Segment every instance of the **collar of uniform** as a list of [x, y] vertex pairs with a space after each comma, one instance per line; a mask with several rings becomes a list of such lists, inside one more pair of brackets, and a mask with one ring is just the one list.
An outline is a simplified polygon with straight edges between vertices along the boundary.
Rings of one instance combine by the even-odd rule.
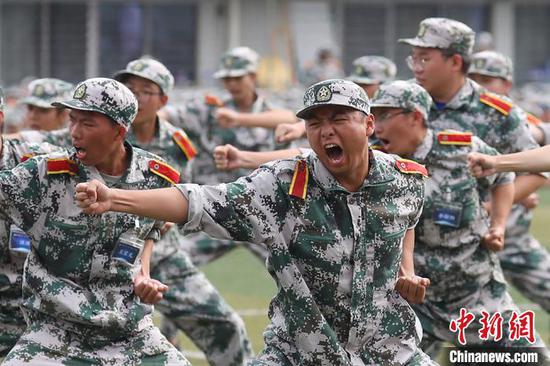
[[161, 125], [159, 117], [157, 115], [155, 122], [155, 130], [153, 139], [148, 143], [147, 144], [143, 144], [138, 141], [133, 131], [133, 128], [130, 128], [126, 136], [126, 139], [131, 145], [139, 147], [142, 146], [147, 146], [152, 144], [156, 141], [158, 141], [161, 135]]
[[[140, 167], [139, 164], [138, 159], [131, 144], [126, 140], [123, 145], [130, 156], [130, 163], [126, 171], [124, 172], [120, 181], [121, 184], [130, 184], [142, 181], [146, 178], [143, 173], [143, 167]], [[105, 183], [103, 178], [95, 166], [88, 167], [83, 165], [80, 161], [75, 158], [76, 150], [71, 155], [74, 160], [78, 162], [79, 170], [79, 175], [86, 180], [97, 179], [104, 183]]]
[[[251, 113], [259, 113], [265, 110], [264, 105], [266, 101], [264, 97], [255, 92], [256, 98], [252, 106], [250, 111], [247, 112]], [[224, 100], [224, 104], [234, 110], [237, 110], [237, 107], [233, 100], [234, 99], [229, 99], [225, 101]]]
[[[367, 177], [360, 188], [362, 190], [367, 187], [376, 185], [385, 184], [391, 181], [395, 178], [393, 170], [394, 170], [393, 166], [390, 167], [388, 164], [384, 164], [380, 156], [381, 152], [369, 150], [369, 172]], [[324, 190], [331, 191], [341, 191], [348, 192], [334, 177], [322, 163], [314, 152], [313, 152], [307, 157], [312, 167], [312, 174], [314, 178]]]
[[[473, 83], [470, 79], [466, 78], [464, 84], [448, 103], [445, 105], [445, 109], [451, 109], [455, 110], [460, 108], [465, 105], [469, 105], [472, 101], [472, 95], [474, 94], [474, 90]], [[431, 108], [433, 110], [438, 110], [434, 102]]]
[[427, 129], [426, 135], [421, 143], [417, 148], [413, 154], [412, 156], [412, 160], [419, 161], [423, 161], [427, 156], [430, 151], [431, 150], [434, 143], [434, 135], [433, 130], [429, 129]]

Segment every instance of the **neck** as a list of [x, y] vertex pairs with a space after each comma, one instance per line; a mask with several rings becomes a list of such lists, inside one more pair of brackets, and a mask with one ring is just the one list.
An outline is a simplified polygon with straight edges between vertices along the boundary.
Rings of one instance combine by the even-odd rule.
[[350, 192], [357, 192], [363, 184], [368, 175], [369, 171], [369, 152], [367, 148], [364, 154], [365, 158], [361, 160], [361, 164], [354, 169], [351, 173], [346, 174], [342, 176], [335, 176], [336, 180], [347, 190]]
[[123, 143], [121, 143], [120, 146], [115, 149], [109, 154], [106, 157], [105, 161], [95, 166], [97, 170], [101, 173], [108, 175], [115, 176], [119, 176], [123, 174], [127, 169], [129, 165], [128, 158], [128, 153]]
[[237, 107], [237, 109], [241, 112], [248, 112], [252, 110], [253, 105], [257, 98], [256, 92], [252, 92], [247, 94], [242, 98], [234, 101]]
[[442, 103], [446, 103], [450, 102], [453, 98], [460, 90], [463, 86], [465, 84], [466, 80], [465, 76], [461, 75], [459, 77], [455, 78], [446, 83], [442, 86], [441, 90], [436, 90], [432, 92], [432, 98], [436, 101]]
[[132, 125], [132, 131], [134, 135], [139, 143], [146, 144], [150, 142], [154, 139], [155, 135], [156, 128], [157, 122], [156, 116], [153, 120]]

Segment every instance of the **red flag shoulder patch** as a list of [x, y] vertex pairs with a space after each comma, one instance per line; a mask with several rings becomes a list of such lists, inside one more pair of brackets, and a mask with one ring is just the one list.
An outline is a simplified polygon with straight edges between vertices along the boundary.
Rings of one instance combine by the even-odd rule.
[[428, 171], [423, 165], [411, 160], [405, 159], [397, 159], [396, 162], [396, 168], [403, 173], [408, 174], [420, 174], [425, 177], [428, 177]]
[[197, 151], [195, 147], [191, 141], [185, 133], [181, 131], [176, 131], [172, 136], [177, 145], [178, 145], [186, 157], [188, 161], [192, 160], [197, 154]]
[[295, 165], [294, 172], [289, 191], [289, 195], [299, 198], [303, 200], [305, 199], [307, 192], [307, 187], [309, 179], [309, 172], [307, 166], [306, 160], [298, 160]]
[[437, 139], [439, 144], [446, 145], [471, 145], [472, 141], [472, 132], [455, 132], [445, 131], [443, 132], [437, 132]]
[[74, 161], [67, 158], [51, 158], [47, 160], [47, 175], [64, 174], [68, 174], [72, 176], [76, 175], [78, 171], [78, 166]]
[[165, 179], [171, 183], [175, 184], [179, 183], [180, 179], [180, 175], [177, 170], [176, 170], [167, 164], [163, 162], [156, 160], [149, 160], [149, 167], [151, 172]]
[[21, 163], [26, 161], [36, 155], [32, 153], [26, 153], [28, 154], [24, 154], [21, 158]]
[[513, 104], [503, 99], [499, 96], [495, 94], [489, 93], [484, 93], [480, 95], [480, 101], [485, 104], [490, 106], [503, 114], [507, 116], [512, 108]]
[[224, 105], [223, 101], [218, 97], [213, 95], [207, 95], [209, 94], [205, 95], [205, 103], [210, 106], [217, 107], [223, 107]]

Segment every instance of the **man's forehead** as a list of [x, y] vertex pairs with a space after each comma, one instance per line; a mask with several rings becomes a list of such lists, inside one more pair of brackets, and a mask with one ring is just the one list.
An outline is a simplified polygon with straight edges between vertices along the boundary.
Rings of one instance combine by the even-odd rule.
[[154, 82], [145, 78], [135, 75], [128, 75], [124, 82], [125, 85], [129, 85], [133, 86], [138, 85], [144, 87], [154, 88], [156, 87], [161, 88]]
[[420, 55], [424, 55], [429, 54], [436, 52], [441, 52], [441, 49], [430, 47], [421, 47], [413, 46], [412, 49], [412, 54]]
[[361, 112], [353, 108], [347, 106], [337, 105], [323, 105], [313, 109], [310, 113], [309, 118], [315, 118], [323, 116], [331, 116], [337, 114], [346, 113], [350, 113]]

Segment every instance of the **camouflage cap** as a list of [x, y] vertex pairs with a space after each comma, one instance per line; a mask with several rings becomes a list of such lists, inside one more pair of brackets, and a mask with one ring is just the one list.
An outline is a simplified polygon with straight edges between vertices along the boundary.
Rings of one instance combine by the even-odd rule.
[[39, 79], [36, 79], [29, 83], [28, 88], [29, 95], [21, 99], [19, 103], [31, 105], [43, 108], [54, 108], [51, 103], [69, 98], [74, 87], [74, 85], [59, 79], [51, 78], [43, 78]]
[[415, 38], [399, 39], [398, 42], [404, 43], [418, 47], [430, 48], [449, 49], [466, 56], [472, 54], [475, 37], [475, 32], [465, 24], [458, 21], [446, 18], [426, 18], [420, 24], [418, 33]]
[[387, 82], [394, 80], [397, 70], [395, 63], [389, 59], [381, 56], [363, 56], [354, 60], [352, 67], [352, 73], [346, 78], [349, 80], [361, 84], [375, 84]]
[[138, 76], [156, 83], [160, 87], [162, 92], [166, 94], [171, 91], [174, 85], [174, 78], [171, 72], [159, 61], [149, 58], [142, 58], [132, 61], [127, 64], [126, 68], [115, 73], [113, 77], [115, 80], [123, 82], [130, 75]]
[[477, 74], [501, 78], [509, 81], [513, 81], [513, 64], [510, 58], [500, 53], [493, 51], [483, 51], [474, 54], [472, 57], [472, 61], [468, 73], [471, 74]]
[[79, 83], [76, 87], [73, 94], [72, 99], [53, 103], [55, 107], [65, 107], [78, 110], [91, 111], [102, 113], [124, 127], [128, 130], [130, 126], [137, 114], [138, 107], [138, 103], [133, 93], [123, 84], [115, 80], [107, 78], [91, 78]]
[[338, 79], [331, 79], [319, 82], [309, 87], [306, 91], [303, 98], [304, 106], [296, 115], [300, 118], [305, 119], [309, 118], [309, 112], [318, 107], [324, 105], [340, 105], [350, 107], [368, 114], [370, 113], [370, 108], [368, 96], [360, 86], [348, 80]]
[[400, 108], [413, 111], [418, 110], [422, 115], [426, 121], [432, 104], [432, 99], [428, 92], [418, 84], [412, 82], [400, 80], [381, 85], [375, 94], [371, 102], [371, 108], [383, 107], [392, 108]]
[[213, 77], [218, 79], [228, 77], [237, 77], [256, 72], [259, 60], [259, 56], [253, 49], [246, 47], [237, 47], [232, 49], [223, 55], [220, 62], [220, 69], [214, 73]]

